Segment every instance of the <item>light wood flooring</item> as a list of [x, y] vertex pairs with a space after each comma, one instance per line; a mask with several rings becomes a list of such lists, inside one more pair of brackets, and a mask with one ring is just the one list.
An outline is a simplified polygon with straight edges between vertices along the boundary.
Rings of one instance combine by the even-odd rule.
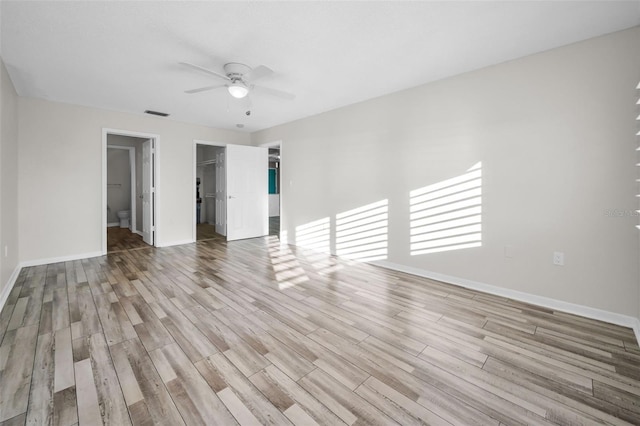
[[629, 329], [561, 313], [371, 266], [280, 245], [275, 236], [227, 243], [218, 238], [181, 246], [120, 251], [101, 257], [23, 269], [0, 317], [0, 421], [4, 424], [146, 424], [339, 425], [386, 424], [484, 425], [549, 424], [640, 424], [640, 349]]
[[144, 242], [141, 235], [131, 232], [128, 228], [112, 227], [107, 227], [107, 252], [111, 253], [119, 251], [136, 249], [141, 248], [147, 248], [150, 246]]
[[221, 236], [215, 232], [215, 226], [205, 223], [201, 223], [196, 225], [196, 240], [198, 241], [217, 238]]
[[280, 217], [278, 216], [272, 216], [274, 217], [269, 217], [269, 235], [274, 236], [278, 236], [280, 233]]
[[[196, 240], [199, 241], [220, 237], [221, 236], [215, 232], [215, 226], [207, 223], [201, 223], [196, 225]], [[279, 215], [274, 217], [269, 217], [269, 235], [274, 236], [279, 235], [280, 231], [280, 219]]]

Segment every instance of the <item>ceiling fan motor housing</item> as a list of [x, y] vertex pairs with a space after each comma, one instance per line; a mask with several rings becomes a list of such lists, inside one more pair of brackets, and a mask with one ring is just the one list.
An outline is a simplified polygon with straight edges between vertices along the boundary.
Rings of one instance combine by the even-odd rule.
[[242, 80], [244, 74], [248, 73], [251, 69], [250, 67], [244, 64], [238, 63], [228, 63], [224, 65], [225, 73], [229, 79], [233, 81]]

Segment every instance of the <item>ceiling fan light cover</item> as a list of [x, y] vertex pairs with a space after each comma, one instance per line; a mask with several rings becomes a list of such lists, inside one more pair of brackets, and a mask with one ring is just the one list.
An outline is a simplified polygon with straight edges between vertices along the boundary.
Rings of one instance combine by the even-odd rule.
[[246, 97], [249, 91], [249, 89], [243, 83], [239, 82], [235, 82], [228, 86], [228, 91], [232, 97], [240, 99]]

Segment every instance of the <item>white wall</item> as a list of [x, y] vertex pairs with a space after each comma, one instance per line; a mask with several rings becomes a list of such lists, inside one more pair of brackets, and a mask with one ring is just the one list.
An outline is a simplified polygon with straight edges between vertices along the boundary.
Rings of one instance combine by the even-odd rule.
[[[640, 315], [637, 218], [631, 213], [637, 208], [635, 157], [635, 88], [640, 76], [640, 28], [635, 28], [461, 75], [308, 118], [252, 134], [254, 145], [282, 139], [284, 165], [282, 178], [283, 226], [291, 243], [296, 241], [296, 227], [328, 217], [331, 225], [331, 249], [335, 252], [336, 214], [385, 199], [389, 206], [387, 261], [406, 266], [630, 316]], [[409, 192], [459, 175], [478, 162], [482, 162], [482, 247], [420, 255], [410, 255]], [[562, 267], [551, 264], [553, 251], [564, 251], [566, 264]], [[624, 212], [621, 217], [608, 216], [606, 212], [613, 210]], [[505, 257], [505, 246], [510, 246], [511, 257]]]
[[249, 143], [249, 134], [220, 130], [178, 122], [163, 118], [117, 112], [28, 98], [19, 98], [19, 192], [20, 236], [20, 260], [27, 262], [101, 252], [102, 228], [101, 224], [102, 206], [102, 129], [107, 128], [159, 135], [158, 218], [158, 241], [161, 246], [192, 240], [192, 219], [193, 139], [245, 144]]
[[[12, 275], [16, 269], [19, 261], [18, 254], [19, 247], [18, 224], [18, 121], [17, 113], [18, 109], [18, 99], [13, 85], [3, 63], [0, 59], [0, 308], [4, 302], [3, 297], [9, 289], [8, 285]], [[8, 250], [5, 257], [5, 246]]]

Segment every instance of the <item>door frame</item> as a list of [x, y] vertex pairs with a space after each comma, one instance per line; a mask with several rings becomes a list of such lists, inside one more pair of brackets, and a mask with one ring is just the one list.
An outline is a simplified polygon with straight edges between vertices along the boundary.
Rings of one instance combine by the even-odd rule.
[[136, 225], [136, 181], [135, 152], [135, 148], [133, 147], [114, 145], [107, 145], [107, 149], [113, 149], [128, 150], [129, 152], [130, 173], [131, 177], [130, 181], [131, 185], [130, 216], [131, 231], [137, 234]]
[[[286, 187], [281, 170], [279, 170], [280, 175], [279, 176], [280, 180], [279, 195], [280, 199], [279, 200], [280, 224], [280, 228], [277, 236], [281, 239], [283, 227], [284, 222], [284, 203], [283, 188]], [[279, 163], [281, 169], [283, 162], [284, 157], [283, 154], [283, 140], [277, 140], [275, 141], [269, 142], [258, 145], [259, 147], [272, 148], [278, 148], [280, 152], [280, 159]], [[286, 238], [285, 241], [286, 244]]]
[[160, 217], [158, 206], [160, 197], [159, 195], [160, 191], [160, 136], [156, 134], [109, 128], [102, 128], [102, 183], [101, 187], [102, 199], [101, 227], [102, 243], [102, 254], [107, 255], [107, 216], [106, 212], [107, 206], [107, 139], [108, 135], [114, 135], [150, 139], [154, 141], [154, 156], [153, 169], [155, 188], [155, 196], [152, 205], [152, 213], [154, 228], [154, 246], [157, 247], [161, 246], [159, 221]]
[[204, 140], [193, 139], [192, 158], [193, 171], [192, 190], [192, 242], [197, 242], [197, 228], [196, 217], [197, 211], [196, 200], [197, 202], [196, 193], [197, 167], [197, 145], [202, 145], [220, 147], [225, 147], [229, 144], [225, 142], [206, 141]]

